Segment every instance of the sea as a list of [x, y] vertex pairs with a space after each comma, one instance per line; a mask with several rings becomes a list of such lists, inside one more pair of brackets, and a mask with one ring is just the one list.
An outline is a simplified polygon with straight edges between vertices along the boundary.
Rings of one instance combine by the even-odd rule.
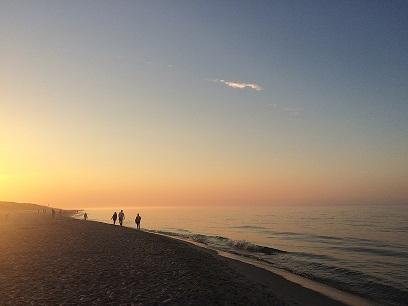
[[266, 266], [288, 272], [367, 299], [378, 305], [408, 305], [408, 206], [379, 205], [371, 206], [358, 205], [332, 206], [258, 206], [254, 205], [225, 207], [122, 207], [118, 205], [112, 208], [90, 209], [86, 210], [90, 220], [112, 223], [111, 217], [114, 211], [124, 210], [125, 216], [124, 226], [135, 228], [134, 218], [138, 212], [142, 218], [142, 229], [199, 244], [223, 253], [232, 254], [237, 258], [256, 260]]

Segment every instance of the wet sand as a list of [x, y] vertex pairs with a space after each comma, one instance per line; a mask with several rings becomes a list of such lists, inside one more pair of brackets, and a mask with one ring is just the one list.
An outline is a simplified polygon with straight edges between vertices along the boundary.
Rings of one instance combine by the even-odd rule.
[[148, 305], [343, 305], [320, 294], [290, 282], [275, 274], [247, 264], [222, 257], [211, 251], [180, 241], [159, 235], [127, 228], [89, 221], [78, 220], [58, 215], [54, 219], [48, 214], [32, 212], [10, 214], [8, 220], [0, 219], [0, 305], [28, 304], [41, 305], [69, 304]]

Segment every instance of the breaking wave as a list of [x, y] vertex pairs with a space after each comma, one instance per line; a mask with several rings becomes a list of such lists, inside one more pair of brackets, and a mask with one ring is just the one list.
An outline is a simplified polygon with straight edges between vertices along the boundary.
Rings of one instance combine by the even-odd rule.
[[157, 233], [165, 235], [184, 239], [189, 240], [200, 243], [218, 250], [227, 251], [236, 253], [240, 251], [246, 253], [259, 253], [259, 255], [272, 255], [280, 253], [286, 253], [285, 251], [265, 246], [259, 245], [249, 242], [245, 240], [233, 240], [225, 237], [219, 236], [215, 236], [199, 234], [194, 234], [188, 231], [183, 230], [178, 232], [166, 231], [159, 230], [157, 231], [152, 230], [149, 232]]

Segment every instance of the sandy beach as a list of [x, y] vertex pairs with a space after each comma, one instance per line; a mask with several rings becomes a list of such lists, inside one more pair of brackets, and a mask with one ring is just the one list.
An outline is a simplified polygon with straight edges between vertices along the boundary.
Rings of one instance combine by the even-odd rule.
[[28, 304], [41, 305], [68, 304], [154, 305], [342, 305], [320, 294], [290, 282], [279, 276], [248, 264], [222, 257], [211, 251], [180, 241], [159, 235], [127, 228], [89, 221], [77, 220], [58, 214], [54, 220], [49, 213], [42, 214], [34, 210], [22, 212], [13, 211], [5, 221], [5, 213], [1, 216], [0, 235], [0, 305]]

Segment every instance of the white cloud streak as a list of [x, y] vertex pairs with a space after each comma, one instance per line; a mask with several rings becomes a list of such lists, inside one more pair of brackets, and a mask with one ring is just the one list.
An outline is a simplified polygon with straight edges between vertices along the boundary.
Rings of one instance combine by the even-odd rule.
[[231, 88], [238, 89], [247, 89], [245, 88], [252, 89], [258, 91], [264, 90], [263, 89], [260, 85], [253, 83], [235, 82], [223, 80], [220, 80], [216, 79], [215, 82], [223, 83], [225, 85]]

